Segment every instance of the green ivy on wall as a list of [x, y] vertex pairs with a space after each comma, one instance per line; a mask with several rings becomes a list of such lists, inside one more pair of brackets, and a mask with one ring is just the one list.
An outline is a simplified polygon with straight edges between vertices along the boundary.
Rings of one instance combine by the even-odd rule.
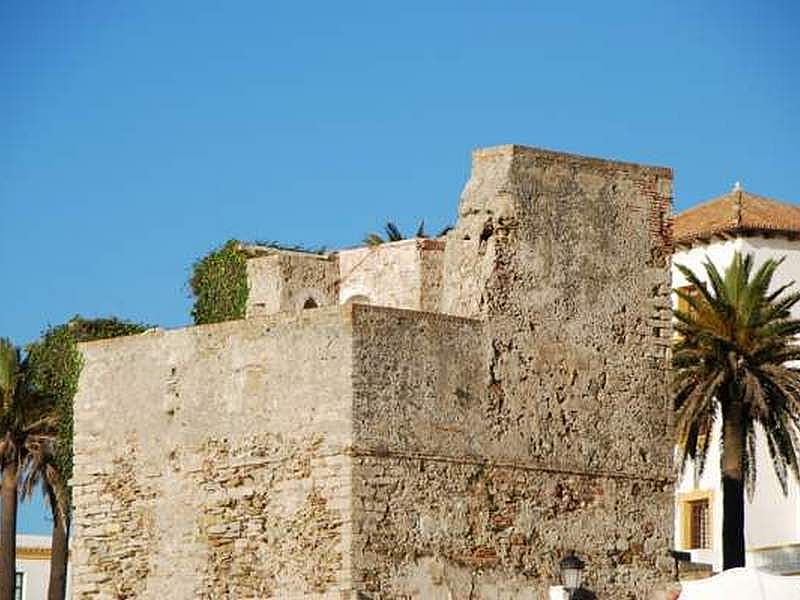
[[123, 321], [115, 318], [88, 319], [77, 316], [65, 324], [49, 328], [38, 341], [27, 347], [27, 358], [31, 384], [37, 392], [53, 398], [57, 420], [57, 431], [56, 460], [64, 480], [68, 481], [72, 478], [73, 464], [73, 401], [77, 388], [82, 365], [82, 359], [76, 343], [140, 333], [152, 326]]
[[230, 240], [222, 246], [196, 262], [189, 282], [194, 302], [191, 314], [196, 325], [244, 318], [249, 291], [246, 268], [246, 257], [241, 244], [236, 240]]

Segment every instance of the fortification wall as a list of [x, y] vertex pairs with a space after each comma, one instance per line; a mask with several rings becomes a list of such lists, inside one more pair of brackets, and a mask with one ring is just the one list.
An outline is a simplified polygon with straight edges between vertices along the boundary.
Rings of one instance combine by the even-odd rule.
[[[503, 147], [475, 153], [472, 176], [462, 196], [460, 221], [449, 237], [445, 254], [443, 311], [482, 319], [480, 330], [444, 333], [437, 352], [427, 352], [429, 343], [412, 318], [372, 311], [356, 321], [354, 424], [355, 444], [383, 450], [355, 458], [354, 495], [367, 509], [354, 513], [356, 535], [365, 551], [355, 556], [356, 576], [375, 597], [467, 597], [477, 589], [488, 597], [545, 597], [546, 587], [557, 580], [557, 561], [573, 548], [588, 562], [587, 583], [601, 598], [647, 598], [654, 587], [668, 580], [673, 480], [666, 352], [671, 334], [669, 318], [669, 218], [671, 174], [667, 169], [638, 166], [515, 147]], [[429, 372], [432, 364], [460, 383], [441, 386], [448, 376]]]
[[[173, 598], [319, 597], [332, 598], [543, 598], [566, 551], [575, 550], [587, 561], [586, 582], [602, 598], [647, 599], [652, 588], [669, 579], [672, 499], [671, 428], [666, 359], [669, 342], [669, 170], [507, 146], [475, 152], [472, 174], [462, 196], [459, 221], [427, 274], [438, 273], [442, 291], [425, 296], [418, 240], [339, 255], [340, 293], [346, 294], [348, 266], [379, 262], [363, 271], [363, 289], [380, 291], [373, 304], [440, 306], [440, 315], [354, 304], [81, 345], [86, 362], [75, 405], [75, 592], [85, 598], [162, 597], [167, 585]], [[297, 271], [301, 289], [313, 274]]]
[[75, 404], [75, 525], [73, 591], [79, 598], [261, 598], [275, 595], [287, 598], [340, 597], [339, 590], [350, 589], [350, 497], [352, 461], [346, 452], [351, 440], [351, 328], [348, 310], [336, 308], [153, 333], [80, 345], [85, 363]]

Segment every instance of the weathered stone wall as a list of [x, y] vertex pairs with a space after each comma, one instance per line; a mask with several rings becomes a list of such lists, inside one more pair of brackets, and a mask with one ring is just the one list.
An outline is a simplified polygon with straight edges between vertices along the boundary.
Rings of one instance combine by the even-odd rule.
[[439, 312], [442, 294], [444, 259], [444, 251], [447, 244], [443, 238], [435, 240], [425, 240], [419, 243], [420, 250], [421, 286], [421, 293], [420, 310], [428, 312]]
[[[420, 326], [396, 316], [380, 320], [375, 311], [356, 321], [354, 420], [356, 446], [371, 449], [354, 463], [354, 498], [363, 504], [363, 514], [354, 509], [356, 537], [364, 550], [355, 554], [356, 577], [373, 596], [468, 597], [471, 591], [486, 597], [541, 597], [556, 577], [556, 562], [572, 548], [588, 561], [588, 583], [603, 598], [646, 598], [653, 587], [668, 579], [673, 475], [671, 465], [671, 425], [665, 352], [669, 342], [669, 215], [671, 179], [670, 171], [515, 147], [476, 152], [473, 174], [462, 198], [460, 221], [449, 237], [445, 258], [443, 312], [482, 318], [481, 333], [453, 333], [433, 355], [415, 332]], [[435, 387], [444, 376], [430, 373], [433, 368], [457, 370], [452, 386]], [[369, 334], [361, 332], [369, 316]]]
[[345, 303], [356, 297], [368, 299], [368, 303], [373, 305], [416, 310], [438, 310], [441, 283], [443, 242], [437, 240], [419, 239], [410, 239], [379, 245], [340, 251], [338, 255], [340, 274], [339, 298], [341, 303]]
[[311, 301], [315, 307], [332, 306], [338, 304], [338, 264], [336, 256], [323, 256], [307, 253], [279, 250], [267, 250], [263, 256], [251, 257], [246, 261], [249, 291], [246, 313], [247, 317], [265, 316], [284, 311], [298, 311], [307, 307], [306, 303]]
[[248, 284], [249, 288], [245, 314], [250, 317], [273, 315], [286, 309], [282, 298], [283, 282], [280, 257], [277, 253], [271, 255], [248, 258], [246, 264]]
[[[671, 337], [668, 221], [671, 195], [671, 174], [669, 169], [598, 160], [511, 145], [475, 152], [474, 174], [462, 197], [461, 216], [448, 244], [445, 268], [445, 282], [480, 277], [478, 300], [470, 289], [460, 295], [447, 288], [449, 305], [444, 312], [465, 313], [486, 319], [484, 348], [488, 361], [487, 381], [492, 405], [485, 415], [488, 433], [503, 441], [497, 446], [506, 458], [562, 456], [566, 466], [638, 473], [671, 473], [670, 418], [666, 356]], [[486, 167], [491, 177], [482, 177]]]
[[436, 599], [463, 598], [546, 599], [548, 587], [558, 583], [558, 561], [573, 548], [587, 561], [586, 586], [603, 599], [651, 599], [653, 591], [670, 579], [670, 562], [666, 556], [669, 524], [664, 522], [663, 502], [671, 495], [661, 480], [568, 473], [525, 464], [500, 464], [472, 457], [434, 456], [416, 457], [412, 455], [356, 456], [354, 464], [354, 576], [364, 598], [415, 598]]
[[479, 453], [481, 449], [470, 441], [481, 436], [481, 423], [472, 409], [485, 394], [482, 342], [483, 326], [479, 321], [444, 315], [375, 307], [356, 306], [353, 315], [354, 340], [353, 377], [353, 448], [379, 452], [412, 451], [417, 453], [438, 454], [444, 452]]
[[85, 363], [75, 404], [75, 525], [73, 591], [79, 598], [261, 598], [275, 595], [287, 598], [340, 597], [339, 592], [350, 589], [350, 518], [351, 459], [347, 453], [351, 438], [351, 383], [352, 341], [349, 311], [337, 308], [168, 331], [80, 345]]

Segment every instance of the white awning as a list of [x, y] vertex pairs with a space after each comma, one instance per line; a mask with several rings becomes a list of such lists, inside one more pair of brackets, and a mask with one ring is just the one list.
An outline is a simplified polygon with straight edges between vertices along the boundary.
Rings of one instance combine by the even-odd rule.
[[728, 570], [710, 578], [682, 583], [682, 591], [678, 600], [800, 600], [800, 576], [781, 576], [771, 574], [751, 568], [738, 568]]

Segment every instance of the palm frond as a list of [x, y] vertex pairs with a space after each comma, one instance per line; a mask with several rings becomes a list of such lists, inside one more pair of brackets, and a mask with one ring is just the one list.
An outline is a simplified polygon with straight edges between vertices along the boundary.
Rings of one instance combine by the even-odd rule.
[[19, 375], [20, 355], [19, 350], [11, 341], [6, 338], [0, 338], [0, 396], [2, 400], [2, 407], [4, 412], [7, 412], [14, 395]]
[[[723, 276], [719, 272], [713, 262], [706, 255], [706, 260], [703, 264], [708, 278], [711, 284], [713, 292], [714, 303], [723, 306], [729, 305], [732, 301], [728, 296], [728, 290]], [[736, 262], [735, 257], [732, 266], [735, 266]]]
[[373, 232], [366, 235], [363, 241], [365, 245], [370, 246], [376, 246], [380, 245], [384, 243], [383, 237], [378, 234]]
[[773, 465], [774, 471], [784, 495], [787, 494], [788, 486], [787, 478], [788, 472], [787, 457], [781, 450], [781, 443], [777, 440], [778, 434], [772, 427], [775, 423], [768, 423], [766, 430], [766, 438], [768, 451]]
[[452, 224], [447, 224], [449, 225], [444, 226], [439, 232], [436, 237], [442, 237], [446, 235], [455, 228]]
[[797, 283], [794, 280], [782, 285], [766, 296], [765, 299], [770, 305], [772, 303], [781, 296], [789, 289]]
[[26, 448], [27, 452], [20, 487], [20, 495], [23, 500], [31, 499], [36, 489], [41, 488], [53, 514], [57, 514], [62, 525], [68, 523], [70, 510], [67, 486], [57, 465], [56, 448], [56, 442], [54, 438], [27, 439]]
[[745, 425], [746, 433], [744, 460], [745, 488], [748, 499], [752, 501], [755, 491], [757, 480], [756, 455], [756, 430], [752, 421]]
[[[368, 233], [363, 239], [363, 243], [368, 246], [375, 246], [389, 242], [393, 242], [408, 239], [397, 224], [392, 221], [387, 221], [384, 225], [384, 230], [383, 234], [372, 232]], [[425, 231], [425, 220], [421, 219], [413, 236], [415, 238], [430, 238], [429, 234]], [[448, 225], [441, 230], [436, 237], [441, 237], [445, 235], [453, 229], [452, 225]]]
[[717, 410], [712, 410], [706, 415], [706, 419], [703, 426], [705, 434], [700, 436], [695, 457], [697, 464], [698, 477], [704, 476], [708, 456], [712, 438], [712, 434], [716, 420]]
[[405, 239], [404, 235], [396, 224], [392, 221], [388, 221], [384, 227], [386, 238], [388, 242], [400, 241]]

